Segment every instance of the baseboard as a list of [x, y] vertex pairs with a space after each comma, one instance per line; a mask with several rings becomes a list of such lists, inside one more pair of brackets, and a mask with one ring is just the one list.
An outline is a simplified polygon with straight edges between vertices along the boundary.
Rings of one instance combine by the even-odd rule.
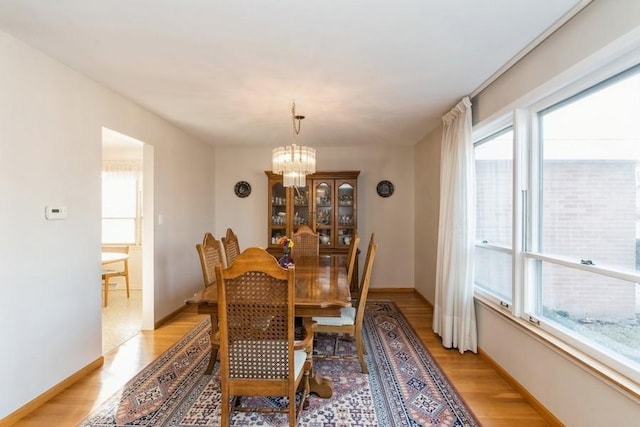
[[526, 401], [553, 427], [564, 427], [564, 424], [552, 413], [543, 405], [525, 388], [514, 378], [484, 351], [478, 347], [478, 355], [487, 361], [498, 373], [502, 378], [521, 394]]
[[0, 426], [10, 426], [14, 424], [69, 387], [86, 376], [91, 372], [103, 366], [105, 357], [101, 356], [100, 357], [54, 386], [4, 418], [0, 420]]
[[414, 292], [416, 296], [417, 296], [422, 300], [432, 309], [434, 308], [432, 303], [423, 295], [418, 291], [414, 289], [415, 292]]
[[172, 312], [158, 321], [154, 322], [154, 329], [156, 329], [160, 327], [174, 318], [184, 311], [190, 308], [195, 305], [189, 304], [185, 304], [176, 310]]
[[416, 290], [413, 288], [374, 288], [370, 287], [369, 289], [369, 293], [387, 293], [391, 292], [400, 293], [412, 293]]
[[412, 293], [418, 297], [426, 303], [429, 307], [433, 309], [432, 303], [427, 300], [423, 295], [414, 288], [369, 288], [369, 295], [374, 294], [395, 293]]

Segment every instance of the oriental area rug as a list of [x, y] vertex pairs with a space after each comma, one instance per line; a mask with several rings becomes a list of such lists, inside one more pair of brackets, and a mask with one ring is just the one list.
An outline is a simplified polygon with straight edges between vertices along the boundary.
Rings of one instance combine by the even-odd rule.
[[[478, 422], [446, 378], [422, 343], [393, 302], [385, 301], [368, 301], [365, 317], [364, 337], [369, 375], [362, 374], [356, 354], [354, 341], [340, 339], [336, 358], [332, 356], [336, 335], [316, 334], [316, 344], [314, 350], [314, 370], [318, 375], [332, 379], [334, 391], [331, 398], [324, 399], [312, 394], [309, 398], [309, 407], [304, 410], [298, 425], [307, 427], [430, 426], [446, 427], [479, 426]], [[209, 356], [209, 322], [207, 318], [131, 380], [119, 391], [78, 425], [81, 427], [144, 426], [166, 426], [183, 427], [220, 425], [220, 402], [218, 364], [211, 375], [203, 375]], [[234, 412], [231, 424], [235, 426], [288, 426], [287, 414]], [[278, 407], [286, 406], [287, 398], [242, 398], [242, 405]]]

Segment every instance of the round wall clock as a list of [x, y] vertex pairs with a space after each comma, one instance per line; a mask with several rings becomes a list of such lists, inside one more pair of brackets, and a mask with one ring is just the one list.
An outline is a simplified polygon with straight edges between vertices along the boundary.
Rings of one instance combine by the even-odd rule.
[[251, 187], [249, 183], [245, 181], [240, 181], [235, 184], [234, 190], [236, 195], [241, 198], [244, 198], [250, 195], [251, 191]]
[[385, 180], [378, 182], [377, 189], [377, 194], [381, 197], [385, 197], [383, 198], [389, 197], [393, 194], [394, 190], [394, 186], [393, 185], [390, 181]]

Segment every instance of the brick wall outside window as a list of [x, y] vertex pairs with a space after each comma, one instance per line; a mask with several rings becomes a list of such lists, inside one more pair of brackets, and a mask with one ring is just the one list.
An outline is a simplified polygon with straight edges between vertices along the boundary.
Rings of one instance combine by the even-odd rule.
[[[578, 260], [587, 259], [596, 264], [614, 265], [629, 270], [636, 270], [636, 162], [623, 160], [547, 160], [544, 164], [543, 215], [543, 231], [541, 252]], [[542, 271], [543, 293], [543, 304], [546, 309], [565, 312], [573, 319], [594, 319], [615, 321], [634, 317], [636, 305], [635, 284], [599, 275], [544, 263]], [[511, 198], [497, 197], [512, 180], [506, 161], [476, 161], [477, 175], [492, 177], [493, 182], [477, 182], [477, 200], [484, 200], [491, 209], [480, 213], [477, 226], [478, 238], [488, 235], [495, 236], [495, 215], [508, 215], [511, 210]], [[500, 169], [506, 172], [495, 175]], [[493, 174], [487, 175], [489, 167]]]

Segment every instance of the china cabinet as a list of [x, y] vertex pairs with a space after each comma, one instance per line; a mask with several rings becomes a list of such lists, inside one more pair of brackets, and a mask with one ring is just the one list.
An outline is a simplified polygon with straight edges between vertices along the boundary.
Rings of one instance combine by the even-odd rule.
[[[318, 234], [320, 253], [346, 253], [352, 238], [357, 233], [357, 178], [360, 171], [317, 172], [306, 177], [307, 186], [302, 188], [282, 186], [282, 176], [266, 171], [268, 179], [268, 215], [267, 240], [269, 252], [277, 256], [282, 254], [282, 249], [278, 244], [278, 239], [283, 236], [291, 236], [302, 223], [308, 225]], [[295, 248], [293, 252], [295, 260]]]

